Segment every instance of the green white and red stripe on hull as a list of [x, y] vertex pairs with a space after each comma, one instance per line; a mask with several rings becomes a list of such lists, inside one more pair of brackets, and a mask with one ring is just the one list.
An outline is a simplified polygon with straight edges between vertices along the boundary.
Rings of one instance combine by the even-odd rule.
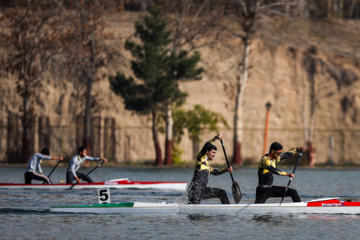
[[[151, 189], [168, 190], [185, 191], [187, 183], [185, 182], [164, 182], [134, 181], [130, 181], [126, 178], [121, 179], [116, 179], [103, 182], [87, 183], [80, 183], [75, 185], [72, 189], [97, 189], [101, 188], [122, 189]], [[68, 189], [74, 184], [57, 183], [59, 184], [31, 184], [9, 183], [0, 183], [0, 188], [13, 189], [51, 189], [49, 190], [58, 189]]]
[[257, 204], [206, 204], [192, 205], [180, 204], [158, 203], [134, 202], [128, 202], [101, 204], [70, 206], [55, 206], [50, 208], [50, 212], [79, 213], [112, 214], [194, 214], [262, 214], [260, 215], [269, 214], [360, 214], [360, 202], [344, 201], [340, 201], [336, 198], [330, 198], [326, 199], [318, 199], [306, 202], [290, 203], [283, 203], [279, 207], [279, 203]]

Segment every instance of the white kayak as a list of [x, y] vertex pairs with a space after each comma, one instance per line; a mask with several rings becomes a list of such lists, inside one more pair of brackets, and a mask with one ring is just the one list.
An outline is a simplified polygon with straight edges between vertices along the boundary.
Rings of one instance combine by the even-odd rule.
[[311, 214], [360, 214], [360, 202], [345, 201], [341, 202], [336, 198], [329, 198], [327, 199], [318, 199], [306, 202], [290, 203], [283, 203], [279, 207], [280, 203], [257, 204], [230, 204], [226, 205], [214, 204], [205, 204], [193, 205], [169, 203], [157, 203], [135, 202], [108, 203], [106, 204], [80, 205], [76, 206], [55, 206], [50, 208], [50, 212], [77, 213], [115, 214], [197, 214], [271, 214], [296, 214], [300, 213]]
[[[80, 183], [75, 185], [72, 189], [97, 189], [102, 188], [123, 189], [151, 189], [168, 190], [185, 191], [187, 184], [186, 182], [165, 182], [133, 181], [129, 181], [126, 177], [121, 179], [117, 179], [109, 180], [104, 182], [84, 183]], [[0, 183], [0, 188], [13, 189], [51, 189], [49, 190], [58, 189], [69, 189], [73, 184], [60, 183], [56, 184], [33, 184], [11, 183]]]

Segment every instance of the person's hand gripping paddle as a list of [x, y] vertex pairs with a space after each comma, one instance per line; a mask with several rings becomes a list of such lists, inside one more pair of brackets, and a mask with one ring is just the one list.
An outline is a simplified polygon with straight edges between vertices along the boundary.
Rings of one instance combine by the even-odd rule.
[[[233, 176], [231, 172], [230, 171], [230, 175], [233, 183], [232, 188], [232, 192], [235, 202], [235, 203], [239, 203], [242, 197], [242, 192], [241, 194], [240, 188], [237, 182], [235, 182]], [[229, 169], [230, 167], [229, 162], [227, 157], [224, 145], [222, 139], [220, 139], [223, 150], [226, 160], [228, 167]]]

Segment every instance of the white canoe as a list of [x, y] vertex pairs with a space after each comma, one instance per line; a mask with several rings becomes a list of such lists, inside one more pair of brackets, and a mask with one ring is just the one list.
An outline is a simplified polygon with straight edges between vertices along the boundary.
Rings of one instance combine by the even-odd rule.
[[55, 206], [50, 208], [50, 212], [79, 213], [113, 214], [185, 214], [262, 214], [296, 214], [300, 213], [311, 214], [360, 214], [360, 202], [355, 202], [347, 201], [341, 202], [336, 198], [331, 198], [327, 199], [319, 199], [306, 202], [292, 203], [283, 203], [279, 207], [279, 203], [259, 204], [231, 204], [227, 205], [213, 204], [185, 205], [162, 203], [130, 202], [86, 205], [70, 206]]
[[[121, 179], [115, 179], [103, 182], [87, 183], [80, 183], [75, 185], [72, 189], [97, 189], [102, 188], [123, 189], [151, 189], [168, 190], [185, 191], [187, 183], [185, 182], [156, 182], [134, 181], [129, 181], [126, 177]], [[58, 189], [68, 189], [74, 184], [67, 184], [63, 183], [46, 185], [48, 184], [31, 184], [9, 183], [0, 183], [0, 188], [13, 189], [51, 189], [49, 190]]]

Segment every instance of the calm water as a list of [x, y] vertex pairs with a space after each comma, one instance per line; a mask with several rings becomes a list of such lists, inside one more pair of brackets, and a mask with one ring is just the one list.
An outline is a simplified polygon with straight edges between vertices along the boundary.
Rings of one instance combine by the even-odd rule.
[[[174, 239], [271, 239], [348, 239], [360, 237], [360, 215], [309, 215], [304, 214], [294, 215], [183, 215], [125, 215], [67, 214], [49, 213], [49, 207], [59, 205], [69, 205], [98, 203], [97, 190], [8, 190], [0, 189], [0, 239]], [[360, 200], [360, 192], [359, 188], [360, 176], [359, 171], [327, 171], [298, 169], [296, 177], [292, 182], [291, 186], [297, 189], [302, 200], [337, 196], [346, 199]], [[191, 181], [193, 169], [162, 169], [110, 168], [102, 167], [94, 171], [91, 175], [95, 181], [101, 181], [125, 177], [135, 181]], [[117, 190], [111, 189], [111, 202], [131, 201], [172, 202], [181, 198], [183, 193], [170, 191], [142, 190]], [[241, 169], [233, 171], [235, 179], [239, 184], [243, 194], [242, 203], [253, 203], [255, 196], [255, 188], [257, 184], [257, 174], [256, 169]], [[1, 167], [0, 172], [0, 182], [23, 182], [23, 172], [26, 168]], [[234, 202], [230, 191], [232, 184], [229, 174], [218, 176], [210, 176], [209, 186], [219, 187], [224, 189], [228, 192], [230, 201]], [[57, 168], [51, 178], [54, 183], [65, 179], [65, 168]], [[277, 185], [286, 185], [289, 178], [277, 176], [275, 181]], [[51, 172], [51, 168], [43, 168], [45, 173]], [[279, 198], [267, 202], [279, 202]], [[218, 203], [215, 199], [206, 203]], [[85, 173], [91, 169], [82, 169]]]

